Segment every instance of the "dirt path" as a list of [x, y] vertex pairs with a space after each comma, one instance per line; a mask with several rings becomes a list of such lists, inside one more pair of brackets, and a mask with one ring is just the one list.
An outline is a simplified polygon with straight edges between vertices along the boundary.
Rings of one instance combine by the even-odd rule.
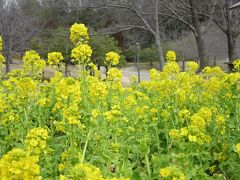
[[[137, 76], [138, 78], [138, 74], [136, 65], [133, 63], [128, 63], [125, 67], [121, 68], [121, 70], [123, 75], [122, 80], [123, 85], [125, 86], [129, 86], [130, 84], [130, 80], [129, 78], [133, 75]], [[150, 79], [149, 74], [149, 70], [154, 67], [157, 67], [158, 64], [154, 64], [153, 66], [150, 66], [149, 63], [142, 63], [140, 69], [140, 80], [143, 81], [148, 80]], [[23, 68], [22, 67], [22, 62], [18, 60], [13, 60], [13, 62], [10, 67], [10, 70]], [[54, 70], [50, 68], [46, 67], [44, 71], [44, 77], [48, 79], [54, 75]], [[69, 72], [71, 76], [76, 77], [77, 77], [78, 72], [78, 68], [76, 66], [70, 65], [69, 68]], [[227, 65], [223, 62], [227, 62], [227, 60], [223, 60], [225, 61], [218, 61], [218, 65], [225, 71], [227, 71]], [[101, 77], [104, 78], [105, 78], [106, 71], [104, 67], [101, 67]], [[181, 67], [181, 64], [180, 65]]]
[[[123, 72], [122, 82], [124, 86], [129, 86], [130, 84], [130, 80], [129, 78], [133, 75], [138, 76], [138, 74], [137, 69], [135, 65], [131, 63], [129, 63], [126, 67], [122, 68], [121, 67], [122, 74]], [[140, 80], [149, 80], [149, 71], [150, 67], [147, 66], [149, 65], [142, 64], [140, 70]], [[13, 60], [11, 65], [10, 66], [10, 70], [19, 69], [23, 68], [22, 67], [22, 62], [21, 62], [17, 60]], [[48, 79], [54, 75], [54, 70], [48, 67], [44, 69], [44, 77]], [[78, 68], [75, 66], [70, 65], [69, 68], [69, 72], [71, 76], [76, 77], [77, 77], [78, 72]], [[106, 72], [104, 67], [102, 67], [101, 70], [101, 77], [104, 78], [106, 73], [104, 72]]]

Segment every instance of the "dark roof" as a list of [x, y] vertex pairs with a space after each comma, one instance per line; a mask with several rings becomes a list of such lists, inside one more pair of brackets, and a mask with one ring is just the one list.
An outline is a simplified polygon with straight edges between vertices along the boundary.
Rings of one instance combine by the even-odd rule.
[[234, 9], [240, 7], [240, 2], [237, 3], [230, 7], [230, 9]]

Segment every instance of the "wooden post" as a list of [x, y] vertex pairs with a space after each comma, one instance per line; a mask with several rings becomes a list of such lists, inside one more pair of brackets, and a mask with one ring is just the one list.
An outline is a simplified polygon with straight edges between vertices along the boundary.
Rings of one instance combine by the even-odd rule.
[[216, 60], [216, 55], [214, 58], [214, 67], [217, 65]]
[[182, 69], [184, 73], [185, 71], [185, 57], [182, 62]]
[[138, 43], [136, 43], [137, 47], [137, 63], [138, 77], [138, 82], [139, 84], [141, 80], [140, 79], [140, 44]]

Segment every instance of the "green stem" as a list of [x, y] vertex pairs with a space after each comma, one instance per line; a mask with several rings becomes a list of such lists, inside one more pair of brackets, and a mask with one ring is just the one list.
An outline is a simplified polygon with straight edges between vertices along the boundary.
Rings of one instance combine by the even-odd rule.
[[89, 130], [86, 140], [83, 152], [82, 159], [81, 160], [81, 164], [83, 164], [85, 157], [87, 147], [89, 139], [91, 132], [91, 130]]
[[146, 153], [145, 158], [146, 164], [149, 177], [151, 177], [151, 172], [149, 162], [148, 155]]
[[71, 138], [70, 136], [71, 144], [72, 156], [75, 157], [75, 153], [74, 146], [75, 137], [74, 134], [75, 136], [74, 130], [72, 125], [71, 128]]
[[[237, 114], [236, 112], [237, 124], [237, 131], [239, 132], [240, 131], [239, 122], [239, 118], [240, 110], [239, 103], [237, 100], [236, 104], [236, 108]], [[240, 99], [240, 97], [237, 98]]]

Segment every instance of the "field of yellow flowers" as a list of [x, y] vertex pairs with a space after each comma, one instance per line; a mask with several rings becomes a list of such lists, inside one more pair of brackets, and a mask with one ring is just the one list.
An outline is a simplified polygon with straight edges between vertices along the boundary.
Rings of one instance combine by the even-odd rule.
[[[120, 180], [131, 179], [135, 180], [166, 179], [176, 180], [201, 179], [239, 179], [240, 175], [240, 77], [239, 69], [240, 60], [234, 61], [235, 72], [228, 74], [224, 72], [218, 67], [207, 67], [200, 73], [196, 73], [198, 69], [198, 64], [194, 62], [187, 63], [187, 72], [180, 72], [175, 53], [171, 51], [166, 54], [167, 62], [162, 72], [152, 69], [150, 73], [151, 80], [139, 83], [133, 77], [131, 87], [123, 87], [121, 83], [122, 72], [114, 67], [119, 61], [119, 55], [114, 52], [107, 53], [105, 62], [109, 68], [108, 75], [105, 80], [101, 80], [96, 67], [91, 61], [92, 50], [88, 43], [88, 29], [82, 24], [74, 24], [70, 30], [70, 37], [75, 46], [72, 52], [72, 60], [79, 68], [79, 78], [64, 77], [59, 70], [63, 59], [62, 53], [54, 52], [48, 54], [47, 64], [55, 69], [55, 76], [48, 81], [42, 81], [39, 76], [47, 63], [34, 51], [27, 51], [23, 57], [23, 69], [10, 72], [5, 77], [1, 73], [0, 88], [0, 179], [7, 180], [53, 179], [88, 180]], [[2, 68], [5, 58], [0, 53], [0, 64]], [[0, 52], [2, 51], [2, 41], [0, 37]], [[84, 68], [88, 65], [89, 69]]]

